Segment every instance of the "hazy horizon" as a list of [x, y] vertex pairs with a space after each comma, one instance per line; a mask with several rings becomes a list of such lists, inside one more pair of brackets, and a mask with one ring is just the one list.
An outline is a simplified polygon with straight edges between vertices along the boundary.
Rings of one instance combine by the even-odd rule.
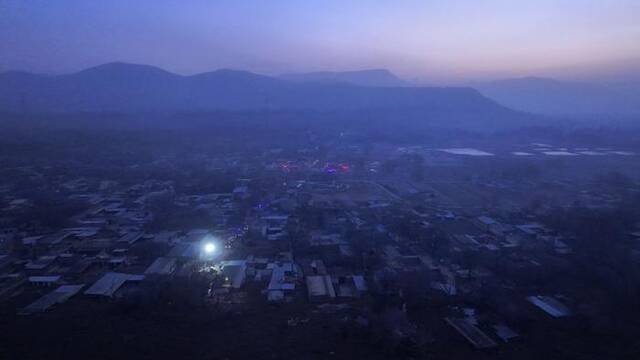
[[640, 27], [634, 15], [640, 12], [640, 3], [632, 1], [541, 1], [526, 4], [503, 1], [474, 2], [468, 1], [401, 2], [392, 4], [355, 2], [347, 4], [335, 1], [297, 3], [288, 1], [269, 4], [253, 1], [229, 2], [124, 2], [92, 3], [72, 0], [55, 2], [31, 1], [0, 1], [0, 50], [4, 55], [0, 62], [0, 71], [17, 70], [51, 74], [69, 73], [113, 61], [151, 65], [184, 75], [229, 68], [269, 75], [288, 73], [322, 71], [345, 71], [384, 68], [407, 80], [438, 84], [532, 76], [589, 81], [619, 81], [640, 78]]

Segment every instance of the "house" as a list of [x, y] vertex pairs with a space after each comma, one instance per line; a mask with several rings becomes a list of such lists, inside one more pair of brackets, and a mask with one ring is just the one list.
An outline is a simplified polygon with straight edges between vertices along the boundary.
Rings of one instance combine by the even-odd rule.
[[240, 186], [235, 187], [232, 192], [234, 197], [235, 197], [239, 199], [247, 199], [250, 195], [248, 186], [244, 185], [240, 185]]
[[220, 262], [221, 273], [224, 278], [224, 287], [239, 288], [242, 286], [246, 278], [247, 263], [246, 260], [228, 260]]
[[26, 245], [32, 246], [36, 246], [40, 240], [45, 236], [34, 236], [24, 237], [22, 240], [23, 245], [28, 246]]
[[318, 231], [313, 231], [309, 240], [309, 244], [312, 246], [323, 246], [344, 245], [348, 243], [343, 239], [341, 235], [337, 233], [325, 233]]
[[498, 224], [498, 222], [494, 219], [490, 217], [486, 216], [481, 216], [477, 218], [477, 224], [487, 230], [492, 226]]
[[90, 259], [81, 259], [72, 264], [67, 272], [68, 275], [73, 276], [77, 276], [82, 274], [89, 269], [89, 268], [93, 263], [94, 262]]
[[570, 311], [568, 307], [559, 301], [554, 298], [549, 296], [544, 296], [536, 295], [527, 297], [528, 301], [551, 316], [555, 318], [564, 317], [570, 315]]
[[129, 259], [125, 256], [114, 256], [109, 258], [107, 263], [110, 267], [115, 268], [124, 265], [129, 264]]
[[310, 301], [318, 302], [322, 301], [326, 301], [337, 297], [334, 289], [330, 275], [314, 275], [312, 276], [306, 276], [306, 282], [308, 294]]
[[268, 290], [295, 290], [295, 284], [291, 278], [295, 270], [294, 263], [284, 263], [280, 264], [276, 263], [271, 263], [266, 267], [272, 271], [271, 278], [268, 286]]
[[74, 243], [73, 246], [73, 250], [77, 252], [90, 254], [93, 253], [98, 253], [113, 246], [112, 239], [108, 238], [97, 238], [93, 239], [84, 239]]
[[144, 236], [144, 232], [128, 232], [118, 239], [117, 242], [122, 243], [127, 243], [125, 244], [131, 245], [134, 243], [138, 241]]
[[28, 271], [38, 271], [46, 269], [49, 266], [56, 260], [57, 256], [52, 256], [54, 255], [48, 256], [42, 256], [35, 260], [31, 261], [30, 261], [25, 265], [25, 269]]
[[495, 331], [496, 335], [505, 342], [508, 342], [519, 337], [519, 334], [506, 325], [502, 324], [497, 324], [492, 326], [492, 327]]
[[457, 331], [476, 348], [479, 349], [489, 348], [497, 346], [494, 340], [493, 340], [486, 334], [470, 321], [466, 318], [459, 319], [453, 318], [445, 318], [446, 322], [451, 326]]
[[288, 215], [281, 215], [274, 214], [270, 215], [264, 216], [261, 219], [267, 224], [262, 228], [263, 235], [269, 240], [279, 240], [284, 238], [288, 234], [287, 229], [286, 230], [289, 217]]
[[352, 275], [351, 278], [357, 291], [361, 294], [366, 292], [367, 290], [368, 292], [368, 287], [364, 278], [364, 276], [360, 275]]
[[174, 231], [165, 231], [163, 232], [157, 233], [153, 235], [152, 241], [155, 242], [160, 243], [173, 244], [177, 239], [177, 235], [178, 233]]
[[192, 229], [187, 233], [185, 238], [186, 242], [199, 242], [212, 236], [209, 230], [205, 229]]
[[36, 286], [43, 286], [47, 287], [55, 285], [60, 283], [61, 277], [62, 276], [30, 276], [29, 278], [28, 276], [28, 281], [32, 284]]
[[67, 232], [68, 232], [70, 237], [71, 236], [81, 239], [88, 238], [95, 236], [100, 232], [101, 228], [99, 227], [75, 227], [71, 228], [67, 228], [63, 230]]
[[327, 270], [325, 265], [323, 261], [318, 259], [317, 260], [313, 260], [304, 262], [303, 266], [304, 274], [308, 276], [313, 275], [327, 275]]
[[176, 269], [177, 258], [163, 257], [157, 257], [154, 261], [144, 272], [145, 275], [171, 275]]
[[85, 284], [81, 284], [79, 285], [63, 285], [38, 299], [21, 310], [17, 313], [21, 315], [26, 315], [43, 312], [53, 306], [64, 302], [79, 292]]
[[89, 289], [84, 292], [85, 295], [101, 296], [108, 297], [113, 297], [116, 292], [128, 281], [134, 282], [138, 282], [144, 279], [145, 275], [138, 275], [121, 273], [109, 272], [93, 284]]
[[340, 297], [348, 297], [353, 298], [362, 296], [368, 289], [365, 280], [363, 276], [359, 275], [351, 275], [347, 276], [342, 276], [338, 277], [337, 286], [336, 284], [337, 295]]
[[42, 242], [48, 245], [57, 245], [61, 243], [68, 237], [72, 234], [68, 232], [63, 230], [58, 232], [47, 236], [42, 239]]
[[172, 248], [167, 256], [168, 257], [180, 258], [187, 259], [195, 259], [200, 258], [201, 252], [198, 246], [196, 246], [200, 243], [190, 243], [184, 242], [182, 243], [178, 243]]
[[294, 264], [290, 262], [284, 263], [270, 263], [267, 265], [267, 269], [271, 270], [271, 277], [267, 289], [267, 297], [269, 301], [283, 301], [287, 292], [291, 292], [295, 290], [296, 269]]
[[543, 225], [535, 223], [527, 223], [529, 224], [516, 225], [516, 229], [519, 230], [522, 235], [526, 238], [532, 239], [536, 239], [538, 237], [549, 231]]
[[500, 237], [504, 236], [505, 228], [503, 224], [496, 220], [490, 217], [486, 216], [480, 216], [475, 219], [475, 223], [482, 229], [487, 232], [489, 232], [495, 235]]
[[440, 281], [432, 281], [430, 285], [433, 289], [441, 291], [447, 295], [452, 296], [456, 296], [458, 293], [455, 274], [447, 267], [441, 266], [439, 269], [439, 273]]

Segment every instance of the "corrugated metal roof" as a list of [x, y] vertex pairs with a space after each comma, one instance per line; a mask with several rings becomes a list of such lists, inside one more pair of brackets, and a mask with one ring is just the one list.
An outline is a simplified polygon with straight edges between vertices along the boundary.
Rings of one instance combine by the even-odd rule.
[[43, 296], [20, 311], [19, 314], [26, 315], [45, 311], [52, 306], [64, 302], [77, 293], [81, 290], [84, 284], [78, 285], [63, 285], [59, 287], [55, 290]]
[[27, 279], [31, 282], [41, 283], [48, 282], [56, 282], [60, 280], [61, 276], [31, 276]]
[[497, 346], [497, 344], [487, 335], [481, 330], [466, 319], [462, 319], [446, 318], [447, 323], [457, 330], [461, 334], [475, 347], [479, 349], [488, 348]]
[[316, 276], [307, 276], [306, 281], [309, 297], [328, 297], [333, 298], [336, 296], [331, 279], [330, 275], [318, 275]]
[[144, 279], [144, 275], [137, 275], [121, 273], [110, 272], [105, 274], [102, 278], [95, 282], [89, 289], [84, 292], [87, 295], [105, 296], [110, 297], [127, 281], [140, 281]]
[[176, 258], [159, 257], [145, 270], [145, 274], [149, 274], [170, 275], [175, 270], [176, 262], [177, 262]]
[[562, 317], [570, 315], [570, 310], [563, 304], [557, 300], [551, 297], [547, 296], [528, 296], [527, 300], [553, 317]]

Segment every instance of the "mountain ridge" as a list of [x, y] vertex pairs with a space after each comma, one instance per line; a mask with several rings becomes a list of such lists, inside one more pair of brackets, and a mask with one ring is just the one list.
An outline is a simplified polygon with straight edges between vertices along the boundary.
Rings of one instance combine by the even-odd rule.
[[301, 73], [280, 74], [279, 78], [291, 81], [302, 82], [332, 82], [345, 83], [362, 86], [390, 87], [411, 86], [409, 82], [401, 79], [387, 69], [364, 69], [366, 70], [343, 71], [324, 71]]
[[634, 91], [626, 91], [621, 87], [585, 82], [559, 80], [551, 78], [531, 76], [499, 80], [470, 85], [486, 96], [503, 105], [517, 110], [548, 115], [562, 115], [593, 116], [606, 114], [613, 115], [640, 115], [640, 96], [634, 95]]
[[445, 123], [464, 122], [468, 124], [486, 122], [506, 124], [523, 116], [487, 98], [475, 89], [468, 87], [385, 87], [363, 86], [346, 83], [318, 82], [296, 82], [239, 70], [224, 69], [187, 76], [179, 75], [152, 66], [120, 63], [109, 63], [70, 74], [50, 76], [30, 75], [8, 76], [4, 73], [0, 74], [0, 111], [37, 112], [114, 112], [151, 112], [218, 111], [303, 110], [329, 112], [334, 111], [365, 111], [374, 116], [379, 113], [391, 119], [388, 114], [396, 114], [394, 121], [409, 118], [426, 122], [439, 120]]

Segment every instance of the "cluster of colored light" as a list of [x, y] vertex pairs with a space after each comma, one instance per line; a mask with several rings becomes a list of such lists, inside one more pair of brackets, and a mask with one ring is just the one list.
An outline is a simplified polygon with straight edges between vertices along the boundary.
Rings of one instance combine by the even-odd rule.
[[349, 172], [350, 168], [348, 164], [346, 163], [341, 163], [337, 165], [329, 163], [328, 162], [325, 166], [327, 173], [331, 173], [331, 174], [339, 172], [341, 173], [345, 173]]
[[298, 164], [292, 161], [287, 161], [280, 163], [280, 165], [279, 165], [282, 171], [287, 172], [289, 172], [297, 170], [299, 166], [298, 165]]

